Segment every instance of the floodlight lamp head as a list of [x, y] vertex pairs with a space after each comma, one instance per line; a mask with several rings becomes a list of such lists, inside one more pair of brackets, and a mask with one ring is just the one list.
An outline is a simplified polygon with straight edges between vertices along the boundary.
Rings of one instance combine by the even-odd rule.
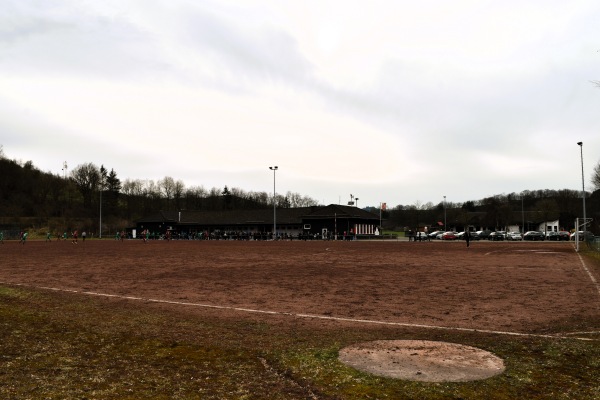
[[576, 143], [580, 146], [582, 146], [582, 142], [580, 142]]

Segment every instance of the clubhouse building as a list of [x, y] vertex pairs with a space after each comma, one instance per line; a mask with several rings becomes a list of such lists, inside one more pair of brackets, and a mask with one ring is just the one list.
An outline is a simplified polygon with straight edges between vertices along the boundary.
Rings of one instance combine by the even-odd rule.
[[165, 211], [141, 219], [136, 222], [136, 230], [133, 234], [138, 235], [147, 230], [154, 238], [168, 234], [174, 237], [206, 239], [232, 239], [273, 239], [274, 224], [277, 238], [295, 239], [299, 238], [348, 239], [354, 237], [366, 237], [379, 235], [381, 222], [379, 215], [352, 206], [336, 205], [332, 204], [327, 206], [318, 206], [295, 208], [277, 208], [275, 214], [273, 209], [208, 211]]

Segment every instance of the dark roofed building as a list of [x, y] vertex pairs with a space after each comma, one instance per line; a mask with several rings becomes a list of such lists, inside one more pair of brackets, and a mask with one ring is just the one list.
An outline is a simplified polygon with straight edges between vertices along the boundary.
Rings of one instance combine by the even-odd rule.
[[339, 234], [346, 232], [347, 235], [353, 234], [362, 235], [375, 235], [379, 228], [380, 222], [379, 216], [356, 207], [330, 204], [332, 205], [320, 207], [314, 207], [311, 212], [303, 215], [303, 224], [313, 231], [321, 233], [325, 228], [329, 232], [333, 232]]
[[[148, 230], [156, 235], [164, 235], [168, 230], [176, 235], [191, 236], [208, 235], [228, 232], [236, 234], [265, 235], [272, 235], [274, 214], [272, 209], [257, 210], [199, 211], [165, 211], [141, 219], [136, 222], [136, 228], [138, 232]], [[297, 208], [280, 208], [276, 210], [276, 223], [277, 235], [281, 236], [296, 237], [300, 235], [320, 235], [325, 238], [335, 234], [342, 235], [374, 235], [379, 232], [380, 216], [353, 206], [329, 205]]]

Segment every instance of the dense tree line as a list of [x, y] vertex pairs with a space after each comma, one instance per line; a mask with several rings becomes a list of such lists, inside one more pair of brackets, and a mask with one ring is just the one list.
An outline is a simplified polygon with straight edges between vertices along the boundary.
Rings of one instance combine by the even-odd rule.
[[101, 210], [103, 222], [108, 226], [130, 226], [137, 219], [163, 210], [199, 210], [203, 211], [272, 208], [274, 200], [278, 208], [303, 207], [317, 205], [317, 201], [309, 197], [294, 193], [277, 194], [276, 198], [266, 192], [250, 192], [237, 188], [213, 188], [208, 190], [201, 186], [186, 187], [183, 181], [168, 177], [155, 181], [151, 180], [129, 179], [122, 181], [118, 178], [116, 171], [90, 163], [79, 165], [70, 172], [68, 178], [38, 170], [31, 161], [23, 162], [6, 159], [0, 146], [0, 225], [6, 225], [17, 218], [29, 217], [41, 221], [52, 219], [97, 219]]
[[[582, 192], [568, 189], [563, 190], [538, 190], [499, 195], [476, 201], [468, 201], [463, 203], [441, 202], [437, 204], [416, 202], [412, 205], [400, 205], [389, 210], [382, 211], [382, 218], [386, 220], [385, 226], [391, 229], [412, 229], [438, 226], [443, 229], [444, 223], [449, 230], [455, 228], [462, 229], [466, 226], [482, 227], [494, 230], [501, 230], [510, 225], [524, 226], [525, 230], [536, 229], [539, 223], [558, 220], [562, 228], [569, 230], [574, 228], [575, 219], [583, 217], [583, 209]], [[596, 185], [596, 190], [592, 193], [586, 193], [586, 209], [587, 217], [594, 218], [590, 229], [595, 232], [600, 232], [600, 185]]]
[[[318, 205], [317, 200], [295, 193], [278, 194], [276, 198], [266, 192], [248, 192], [238, 188], [229, 187], [206, 189], [202, 186], [186, 187], [184, 183], [171, 177], [166, 177], [157, 181], [134, 179], [120, 180], [116, 171], [90, 163], [79, 165], [66, 177], [41, 171], [35, 167], [31, 161], [24, 162], [7, 159], [0, 144], [0, 225], [5, 225], [19, 218], [34, 218], [38, 221], [84, 219], [91, 221], [97, 218], [101, 209], [103, 222], [109, 227], [128, 227], [137, 219], [164, 210], [207, 210], [258, 209], [272, 207], [275, 200], [278, 209]], [[417, 203], [410, 205], [399, 205], [391, 209], [381, 211], [385, 227], [397, 229], [430, 226], [446, 221], [448, 227], [472, 225], [480, 227], [501, 228], [511, 224], [531, 226], [540, 222], [559, 219], [561, 225], [566, 229], [573, 228], [575, 218], [583, 215], [582, 210], [581, 191], [566, 190], [538, 190], [498, 195], [480, 200], [461, 203]], [[594, 219], [592, 230], [598, 234], [600, 217], [600, 163], [595, 167], [591, 182], [596, 191], [586, 194], [586, 215]], [[377, 214], [380, 210], [374, 207], [366, 207]]]

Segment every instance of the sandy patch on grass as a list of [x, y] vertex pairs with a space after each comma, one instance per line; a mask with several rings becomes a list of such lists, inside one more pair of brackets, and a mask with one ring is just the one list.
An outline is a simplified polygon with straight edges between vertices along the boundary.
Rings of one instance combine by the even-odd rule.
[[503, 360], [489, 352], [473, 347], [453, 343], [417, 340], [382, 340], [351, 345], [339, 351], [339, 359], [345, 364], [361, 371], [381, 376], [417, 381], [434, 382], [454, 382], [469, 381], [489, 378], [503, 372], [505, 368]]

